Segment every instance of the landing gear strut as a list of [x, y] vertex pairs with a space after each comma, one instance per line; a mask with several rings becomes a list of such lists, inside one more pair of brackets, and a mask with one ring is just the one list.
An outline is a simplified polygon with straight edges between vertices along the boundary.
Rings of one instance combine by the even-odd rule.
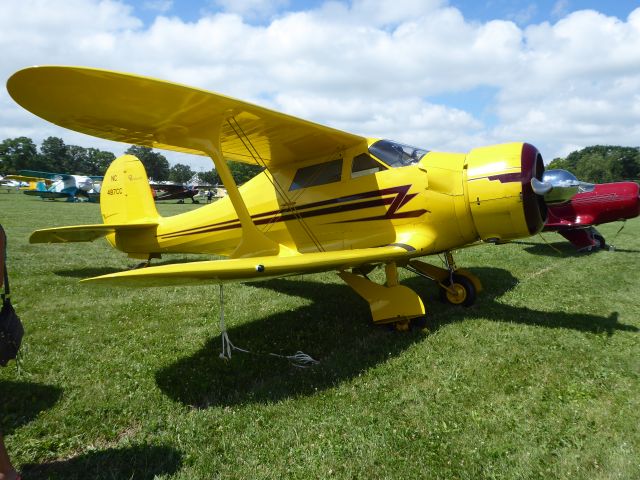
[[[409, 330], [414, 326], [420, 327], [424, 322], [425, 309], [421, 299], [414, 291], [398, 282], [397, 266], [395, 262], [390, 262], [385, 265], [386, 283], [382, 285], [373, 282], [365, 276], [371, 270], [367, 268], [354, 269], [352, 272], [344, 271], [339, 272], [339, 276], [357, 293], [369, 303], [374, 325], [386, 324], [394, 326], [396, 330], [403, 331]], [[440, 295], [443, 300], [453, 305], [471, 306], [475, 302], [477, 295], [482, 289], [481, 281], [469, 271], [456, 268], [451, 252], [445, 252], [445, 258], [446, 268], [437, 267], [413, 258], [402, 266], [417, 274], [435, 281], [440, 286]]]
[[478, 277], [466, 270], [457, 268], [451, 252], [446, 251], [445, 254], [446, 269], [428, 264], [419, 260], [410, 260], [406, 268], [417, 274], [435, 281], [440, 286], [440, 298], [444, 301], [453, 305], [460, 305], [468, 307], [474, 304], [478, 294], [482, 289], [482, 285]]
[[594, 244], [590, 250], [598, 250], [602, 249], [603, 250], [607, 248], [605, 239], [595, 227], [591, 227], [589, 232], [593, 239]]
[[148, 254], [129, 254], [129, 257], [137, 259], [144, 260], [144, 261], [138, 264], [131, 268], [132, 270], [149, 267], [151, 264], [151, 260], [155, 258], [160, 260], [161, 254], [159, 253], [152, 253]]
[[425, 309], [422, 301], [418, 295], [411, 289], [398, 283], [397, 268], [395, 261], [385, 264], [386, 284], [380, 285], [371, 281], [367, 278], [347, 271], [340, 272], [339, 276], [357, 293], [369, 303], [374, 324], [393, 324], [397, 330], [408, 330], [411, 324], [411, 320], [425, 315]]

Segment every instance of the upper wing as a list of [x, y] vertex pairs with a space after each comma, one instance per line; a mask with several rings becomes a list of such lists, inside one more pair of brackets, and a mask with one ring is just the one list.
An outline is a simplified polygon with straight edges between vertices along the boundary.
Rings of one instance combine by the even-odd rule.
[[41, 177], [28, 175], [24, 175], [20, 174], [21, 175], [8, 175], [3, 178], [6, 180], [13, 180], [21, 182], [37, 182], [41, 181], [48, 185], [50, 185], [52, 182], [50, 178]]
[[139, 287], [195, 284], [206, 283], [219, 283], [233, 281], [255, 281], [290, 275], [335, 270], [343, 270], [364, 265], [403, 260], [417, 255], [418, 251], [406, 245], [402, 246], [391, 245], [382, 247], [301, 254], [286, 256], [271, 256], [208, 261], [166, 265], [126, 271], [90, 278], [84, 281]]
[[61, 174], [50, 172], [39, 171], [33, 170], [20, 170], [19, 175], [36, 179], [46, 179], [53, 180], [58, 178]]
[[248, 150], [249, 144], [269, 167], [336, 153], [340, 150], [366, 142], [365, 138], [303, 120], [235, 99], [203, 90], [140, 76], [90, 68], [45, 66], [28, 68], [17, 72], [7, 82], [7, 89], [15, 101], [31, 112], [58, 125], [87, 134], [116, 141], [203, 155], [194, 145], [194, 139], [213, 139], [206, 135], [216, 126], [221, 126], [220, 139], [223, 156], [228, 159], [249, 163], [256, 163]]

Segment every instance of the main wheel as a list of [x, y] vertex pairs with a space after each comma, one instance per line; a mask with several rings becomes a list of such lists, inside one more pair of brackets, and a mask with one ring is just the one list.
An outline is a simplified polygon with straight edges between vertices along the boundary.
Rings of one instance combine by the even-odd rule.
[[471, 280], [462, 275], [457, 274], [453, 274], [452, 279], [453, 280], [452, 284], [448, 285], [448, 290], [440, 286], [440, 298], [447, 303], [454, 305], [460, 305], [468, 307], [474, 304], [477, 296], [476, 288]]
[[597, 234], [593, 236], [595, 243], [593, 247], [594, 250], [603, 249], [607, 248], [606, 247], [606, 243], [604, 237], [601, 235]]

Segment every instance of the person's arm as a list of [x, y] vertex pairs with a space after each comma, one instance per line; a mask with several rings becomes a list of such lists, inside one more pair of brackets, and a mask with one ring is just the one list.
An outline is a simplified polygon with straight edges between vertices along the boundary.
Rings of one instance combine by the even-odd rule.
[[0, 433], [0, 480], [16, 480], [20, 478], [20, 477], [11, 463], [4, 444], [4, 439]]

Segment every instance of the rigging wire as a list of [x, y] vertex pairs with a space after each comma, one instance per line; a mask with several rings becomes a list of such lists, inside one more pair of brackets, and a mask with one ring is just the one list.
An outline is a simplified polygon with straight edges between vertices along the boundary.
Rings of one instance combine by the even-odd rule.
[[609, 245], [609, 250], [615, 250], [615, 248], [612, 243], [614, 241], [616, 240], [618, 236], [624, 228], [626, 225], [626, 219], [624, 219], [622, 220], [622, 224], [621, 226], [614, 236], [612, 242], [610, 242]]
[[541, 232], [539, 232], [538, 235], [543, 241], [544, 243], [557, 253], [562, 256], [565, 256], [565, 254], [548, 242], [546, 238], [543, 236]]
[[263, 160], [258, 151], [240, 125], [234, 117], [228, 117], [227, 123], [246, 148], [250, 155], [256, 163], [264, 168], [269, 173], [266, 176], [276, 191], [286, 202], [286, 207], [294, 216], [298, 221], [304, 231], [320, 252], [325, 251], [324, 247], [308, 225], [304, 220], [300, 212], [296, 209], [295, 204], [288, 196], [285, 190], [275, 177], [270, 171], [265, 161]]

